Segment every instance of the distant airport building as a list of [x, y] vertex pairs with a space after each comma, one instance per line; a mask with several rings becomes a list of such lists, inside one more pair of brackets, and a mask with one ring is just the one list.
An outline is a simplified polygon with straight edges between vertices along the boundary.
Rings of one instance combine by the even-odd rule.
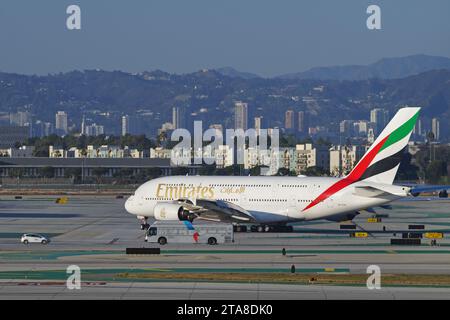
[[68, 132], [68, 117], [66, 112], [62, 111], [58, 111], [55, 116], [55, 125], [56, 133], [59, 135], [66, 135]]
[[248, 128], [248, 104], [243, 102], [236, 102], [235, 105], [235, 129], [240, 129], [247, 130]]
[[144, 158], [149, 157], [149, 151], [147, 150], [140, 151], [137, 149], [130, 149], [128, 146], [122, 147], [111, 145], [104, 145], [96, 147], [89, 145], [85, 148], [80, 148], [72, 147], [68, 149], [63, 148], [50, 145], [49, 148], [49, 157], [52, 158]]
[[[144, 172], [148, 169], [156, 168], [161, 170], [161, 175], [171, 175], [174, 169], [170, 164], [170, 159], [160, 159], [142, 158], [138, 159], [128, 158], [35, 158], [0, 158], [0, 177], [17, 177], [20, 173], [20, 177], [27, 178], [43, 177], [43, 171], [52, 170], [52, 176], [58, 178], [66, 177], [68, 172], [72, 172], [78, 169], [83, 179], [96, 177], [101, 169], [103, 177], [113, 177], [124, 170], [130, 170], [132, 175], [134, 176]], [[199, 166], [190, 166], [185, 168], [191, 176], [198, 174]]]
[[0, 149], [0, 157], [22, 158], [28, 158], [33, 157], [33, 153], [35, 148], [34, 146], [22, 146], [18, 148], [13, 147], [5, 149]]

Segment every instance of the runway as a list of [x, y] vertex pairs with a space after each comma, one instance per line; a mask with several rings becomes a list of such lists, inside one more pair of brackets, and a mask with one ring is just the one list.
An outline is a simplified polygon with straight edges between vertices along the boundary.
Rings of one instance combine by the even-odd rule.
[[[404, 288], [383, 286], [381, 290], [369, 290], [364, 286], [349, 286], [270, 283], [226, 283], [190, 281], [117, 281], [116, 275], [125, 272], [131, 273], [149, 269], [153, 272], [178, 273], [289, 273], [293, 264], [299, 274], [343, 273], [348, 274], [365, 274], [368, 265], [379, 265], [383, 274], [450, 275], [450, 204], [449, 200], [402, 202], [393, 203], [393, 210], [377, 209], [377, 213], [390, 215], [380, 223], [367, 223], [368, 214], [359, 216], [354, 220], [359, 227], [371, 235], [367, 238], [352, 238], [334, 222], [320, 221], [297, 224], [293, 233], [235, 233], [235, 243], [215, 246], [199, 245], [167, 245], [162, 247], [160, 255], [144, 256], [126, 256], [125, 251], [126, 247], [158, 246], [143, 242], [144, 233], [139, 229], [139, 220], [125, 212], [123, 205], [125, 200], [109, 196], [72, 196], [65, 205], [55, 203], [56, 196], [25, 196], [20, 200], [15, 200], [13, 196], [1, 196], [0, 204], [0, 299], [29, 298], [69, 299], [74, 298], [99, 299], [103, 298], [126, 299], [161, 299], [170, 292], [170, 298], [185, 299], [215, 298], [220, 299], [351, 299], [355, 298], [386, 299], [450, 298], [450, 288], [436, 286], [425, 288], [410, 286]], [[390, 239], [408, 230], [408, 224], [424, 224], [426, 232], [436, 231], [445, 233], [445, 238], [438, 241], [439, 246], [431, 246], [425, 238], [421, 246], [407, 247], [390, 245]], [[81, 268], [83, 281], [100, 282], [105, 284], [84, 286], [81, 291], [69, 291], [64, 284], [66, 277], [65, 271], [68, 265], [77, 265]], [[18, 241], [22, 233], [42, 233], [52, 238], [48, 246], [36, 245], [24, 246]], [[37, 285], [23, 285], [28, 281], [36, 281]], [[286, 257], [281, 254], [281, 248], [287, 249]]]
[[130, 283], [110, 283], [103, 285], [84, 285], [81, 290], [69, 290], [64, 284], [54, 285], [28, 285], [12, 283], [0, 283], [0, 299], [5, 300], [23, 299], [38, 300], [69, 299], [73, 300], [80, 299], [148, 299], [161, 300], [165, 299], [178, 300], [256, 300], [350, 300], [377, 299], [390, 300], [413, 299], [430, 299], [437, 300], [450, 298], [450, 290], [443, 288], [382, 288], [378, 290], [369, 290], [364, 287], [357, 287], [289, 285], [257, 283], [252, 284], [242, 283], [206, 283], [200, 282], [173, 283], [169, 282], [149, 283], [134, 282]]

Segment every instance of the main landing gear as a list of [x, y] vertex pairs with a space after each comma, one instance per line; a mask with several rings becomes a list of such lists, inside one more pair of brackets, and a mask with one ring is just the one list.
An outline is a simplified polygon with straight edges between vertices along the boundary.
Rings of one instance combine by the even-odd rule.
[[250, 229], [252, 232], [256, 232], [260, 233], [265, 232], [263, 233], [272, 232], [293, 232], [293, 228], [292, 226], [284, 225], [252, 225]]
[[[262, 224], [258, 225], [251, 225], [249, 229], [251, 229], [248, 231], [261, 233], [274, 232], [293, 232], [293, 228], [292, 226], [284, 225], [269, 225]], [[247, 232], [247, 226], [243, 225], [234, 225], [234, 232]]]

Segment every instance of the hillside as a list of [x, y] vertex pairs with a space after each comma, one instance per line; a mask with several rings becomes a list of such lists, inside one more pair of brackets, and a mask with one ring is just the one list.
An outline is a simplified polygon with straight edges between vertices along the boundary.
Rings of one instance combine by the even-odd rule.
[[301, 79], [342, 80], [364, 80], [376, 78], [379, 79], [395, 79], [402, 78], [433, 70], [445, 69], [450, 70], [450, 58], [424, 55], [412, 55], [412, 56], [393, 58], [385, 58], [367, 66], [363, 65], [338, 66], [322, 67], [313, 68], [303, 72], [293, 73], [278, 76], [282, 79]]
[[29, 110], [40, 120], [54, 122], [54, 115], [59, 110], [67, 111], [71, 120], [76, 124], [81, 121], [82, 114], [89, 114], [97, 123], [105, 124], [112, 130], [119, 130], [119, 119], [122, 114], [143, 114], [146, 122], [144, 130], [153, 132], [162, 122], [171, 121], [172, 106], [179, 105], [185, 107], [188, 114], [193, 113], [192, 119], [203, 120], [209, 123], [222, 123], [226, 126], [232, 126], [233, 101], [240, 100], [248, 102], [250, 106], [249, 119], [257, 115], [262, 115], [266, 120], [265, 126], [284, 126], [284, 113], [289, 107], [298, 110], [307, 110], [316, 124], [330, 125], [344, 119], [361, 119], [368, 118], [369, 110], [375, 107], [383, 107], [393, 111], [405, 104], [423, 106], [425, 117], [441, 117], [443, 121], [450, 121], [450, 70], [435, 70], [404, 78], [384, 80], [380, 79], [353, 81], [283, 79], [274, 79], [229, 77], [211, 69], [183, 75], [175, 75], [159, 71], [136, 74], [90, 70], [51, 75], [39, 77], [0, 73], [0, 112], [14, 112], [18, 110]]

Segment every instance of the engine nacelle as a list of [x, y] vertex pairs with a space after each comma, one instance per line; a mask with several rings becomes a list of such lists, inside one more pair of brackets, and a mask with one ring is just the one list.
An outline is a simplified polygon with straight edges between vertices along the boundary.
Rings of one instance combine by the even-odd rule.
[[189, 211], [184, 209], [181, 205], [174, 203], [160, 203], [155, 205], [154, 212], [154, 219], [162, 221], [183, 221], [187, 220], [191, 221], [195, 218]]
[[178, 204], [166, 203], [160, 203], [155, 205], [154, 212], [154, 216], [156, 220], [171, 221], [182, 220], [178, 217], [183, 211], [183, 207]]
[[345, 213], [332, 216], [326, 218], [326, 220], [336, 222], [350, 221], [354, 219], [356, 216], [360, 214], [359, 212], [355, 212], [353, 213]]

